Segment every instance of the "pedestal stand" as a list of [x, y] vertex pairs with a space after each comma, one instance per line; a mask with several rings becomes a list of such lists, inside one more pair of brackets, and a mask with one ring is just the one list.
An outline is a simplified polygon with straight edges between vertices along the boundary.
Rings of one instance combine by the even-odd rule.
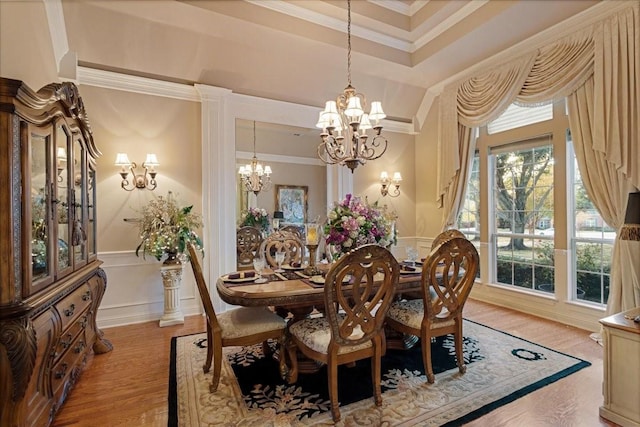
[[181, 310], [180, 305], [180, 288], [182, 279], [183, 265], [178, 260], [178, 263], [167, 264], [166, 261], [161, 268], [161, 274], [163, 282], [164, 292], [164, 313], [159, 322], [159, 326], [162, 327], [180, 324], [184, 324], [184, 315]]

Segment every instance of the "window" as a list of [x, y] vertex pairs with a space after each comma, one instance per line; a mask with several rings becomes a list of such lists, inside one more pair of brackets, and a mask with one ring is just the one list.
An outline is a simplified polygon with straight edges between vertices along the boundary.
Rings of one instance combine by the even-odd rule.
[[600, 304], [606, 304], [609, 292], [611, 265], [611, 258], [616, 231], [606, 224], [588, 197], [579, 171], [573, 150], [570, 150], [572, 162], [573, 214], [569, 216], [574, 220], [570, 228], [572, 232], [572, 254], [573, 276], [571, 294], [571, 299]]
[[[605, 223], [586, 193], [576, 162], [571, 140], [565, 102], [561, 100], [549, 105], [527, 109], [510, 108], [494, 122], [479, 130], [476, 146], [478, 152], [470, 175], [464, 207], [458, 221], [459, 228], [485, 245], [485, 255], [480, 264], [484, 271], [483, 280], [494, 286], [486, 286], [476, 290], [478, 297], [490, 300], [495, 297], [503, 303], [530, 308], [532, 312], [544, 312], [550, 317], [567, 321], [570, 317], [579, 325], [587, 318], [599, 319], [609, 296], [611, 261], [615, 231]], [[484, 227], [472, 229], [471, 222], [483, 217]]]
[[[473, 243], [480, 254], [480, 177], [479, 170], [480, 160], [478, 151], [476, 151], [473, 160], [466, 187], [464, 203], [459, 214], [457, 224], [457, 228], [464, 233], [469, 240]], [[480, 265], [476, 277], [480, 278]]]
[[497, 283], [546, 292], [554, 292], [554, 233], [553, 222], [554, 212], [553, 189], [553, 149], [550, 136], [510, 145], [492, 151], [490, 162], [492, 166], [493, 185], [492, 198], [493, 223], [494, 261], [495, 280]]
[[535, 107], [522, 107], [512, 104], [495, 120], [487, 125], [488, 134], [493, 134], [552, 119], [553, 117], [553, 104], [550, 103], [546, 105]]

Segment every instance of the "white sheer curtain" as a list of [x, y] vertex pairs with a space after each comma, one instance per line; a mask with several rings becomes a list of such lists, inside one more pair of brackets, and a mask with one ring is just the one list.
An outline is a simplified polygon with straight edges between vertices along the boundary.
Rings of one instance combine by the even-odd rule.
[[[639, 2], [628, 2], [629, 7], [614, 13], [572, 35], [501, 66], [448, 87], [441, 96], [439, 148], [438, 201], [443, 210], [443, 228], [450, 226], [457, 216], [464, 197], [464, 190], [460, 191], [467, 179], [470, 158], [467, 153], [474, 150], [474, 144], [467, 128], [484, 125], [497, 117], [513, 102], [523, 105], [535, 105], [568, 96], [579, 90], [592, 93], [593, 99], [589, 100], [586, 94], [580, 96], [594, 108], [591, 112], [584, 110], [584, 104], [574, 99], [570, 104], [572, 134], [580, 129], [581, 140], [576, 143], [584, 150], [594, 150], [602, 156], [609, 166], [588, 172], [596, 179], [604, 179], [609, 167], [621, 174], [611, 184], [609, 200], [592, 199], [604, 218], [603, 210], [609, 210], [612, 226], [616, 226], [619, 217], [623, 219], [626, 201], [621, 195], [634, 187], [640, 188], [640, 156], [638, 135], [640, 123], [640, 53]], [[621, 261], [614, 250], [610, 295], [622, 295]], [[612, 311], [626, 308], [610, 298]], [[585, 133], [589, 133], [592, 144], [584, 145]], [[578, 163], [583, 177], [585, 165]]]

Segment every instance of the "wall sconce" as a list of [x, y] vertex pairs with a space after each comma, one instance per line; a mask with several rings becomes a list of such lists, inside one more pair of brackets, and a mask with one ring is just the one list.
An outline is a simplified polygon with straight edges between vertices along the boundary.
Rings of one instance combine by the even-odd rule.
[[380, 176], [381, 188], [381, 193], [383, 197], [388, 195], [391, 197], [395, 197], [399, 196], [400, 192], [399, 191], [400, 183], [402, 180], [401, 174], [398, 172], [394, 172], [392, 180], [390, 179], [387, 172], [383, 171]]
[[[126, 153], [117, 153], [115, 164], [115, 166], [121, 166], [120, 176], [122, 177], [121, 188], [127, 191], [131, 191], [135, 188], [142, 189], [146, 188], [151, 191], [155, 189], [157, 185], [155, 178], [157, 173], [154, 168], [159, 165], [156, 154], [147, 154], [145, 162], [142, 163], [141, 167], [144, 168], [144, 173], [136, 174], [134, 170], [138, 167], [135, 162], [130, 162]], [[127, 178], [129, 173], [131, 173], [133, 177], [131, 187]]]

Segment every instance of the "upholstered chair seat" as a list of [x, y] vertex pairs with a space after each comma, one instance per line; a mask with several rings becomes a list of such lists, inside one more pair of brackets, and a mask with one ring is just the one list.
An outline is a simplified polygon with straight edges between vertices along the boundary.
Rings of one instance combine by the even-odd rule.
[[[423, 300], [410, 300], [408, 301], [402, 301], [391, 303], [387, 317], [408, 326], [416, 329], [420, 329], [425, 313]], [[448, 317], [448, 311], [444, 311], [436, 316], [443, 320], [439, 322], [433, 322], [428, 325], [432, 329], [452, 326], [456, 323], [453, 319]]]
[[[289, 328], [289, 333], [309, 348], [319, 353], [328, 354], [328, 347], [331, 340], [331, 335], [329, 322], [326, 317], [306, 319], [294, 324]], [[363, 349], [369, 348], [373, 345], [371, 341], [366, 341], [360, 344], [352, 346], [343, 346], [338, 349], [338, 354], [343, 354], [356, 351]], [[350, 336], [354, 341], [360, 339], [363, 335], [361, 327], [357, 326]], [[345, 316], [339, 316], [341, 322]]]
[[224, 339], [229, 339], [264, 333], [278, 329], [282, 329], [284, 324], [284, 319], [265, 307], [240, 307], [229, 311], [217, 314], [218, 323], [220, 324], [222, 337]]

